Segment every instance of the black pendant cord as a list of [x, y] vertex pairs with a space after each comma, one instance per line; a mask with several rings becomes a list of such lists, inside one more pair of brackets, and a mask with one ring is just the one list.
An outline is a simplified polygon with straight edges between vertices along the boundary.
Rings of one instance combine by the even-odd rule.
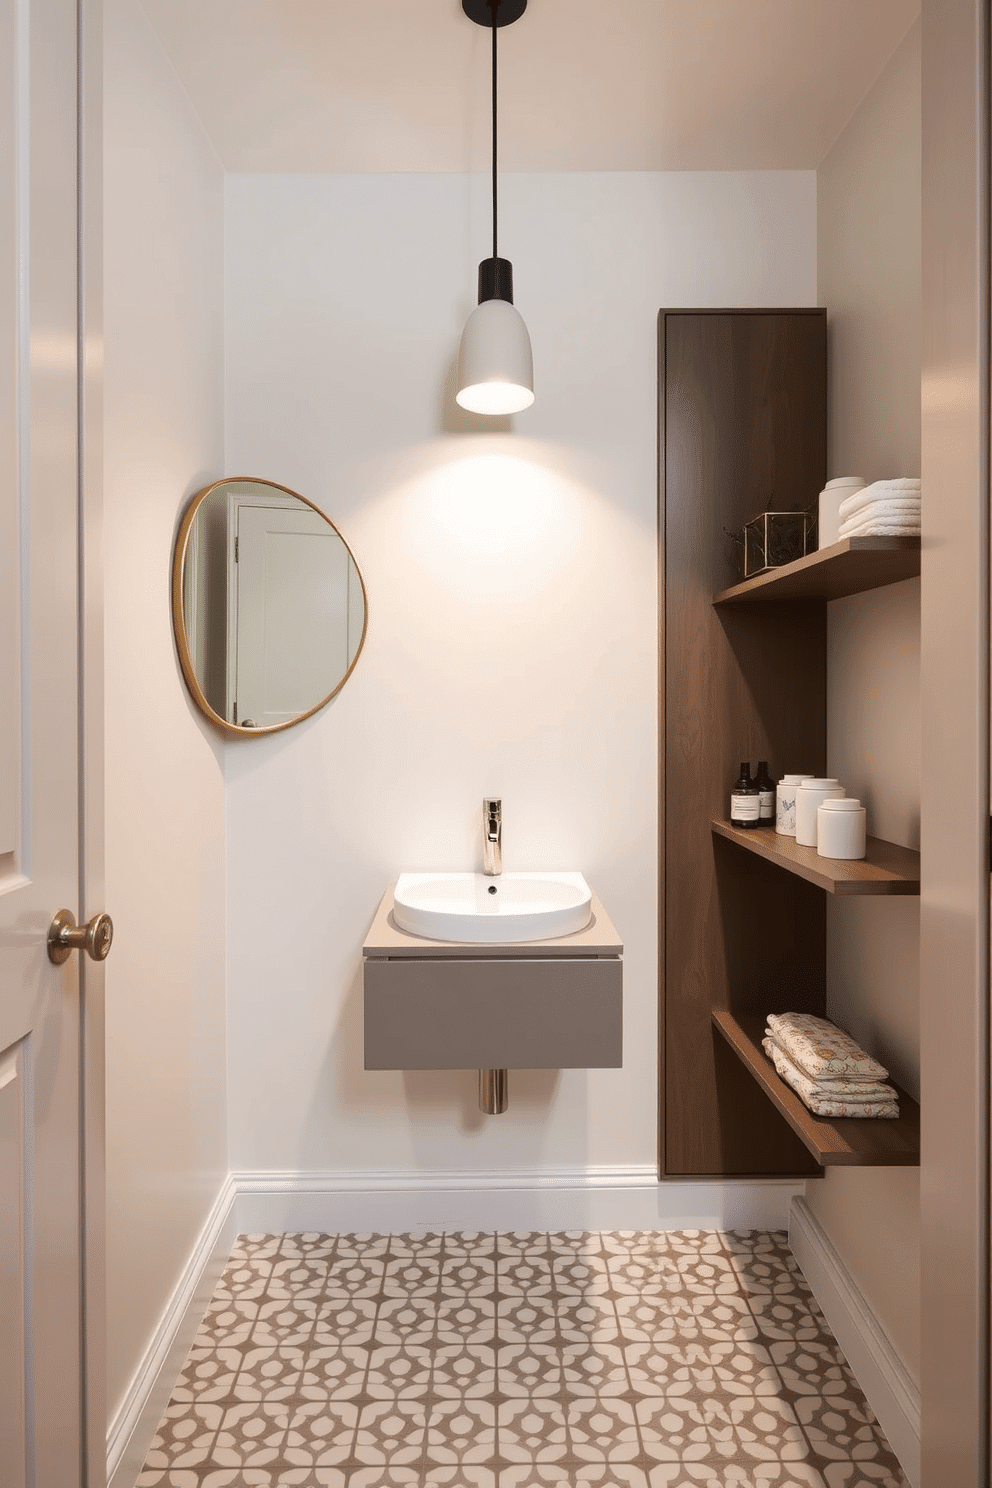
[[493, 220], [493, 260], [498, 259], [497, 242], [497, 38], [498, 32], [497, 17], [499, 0], [492, 0], [492, 188], [493, 206], [492, 210]]

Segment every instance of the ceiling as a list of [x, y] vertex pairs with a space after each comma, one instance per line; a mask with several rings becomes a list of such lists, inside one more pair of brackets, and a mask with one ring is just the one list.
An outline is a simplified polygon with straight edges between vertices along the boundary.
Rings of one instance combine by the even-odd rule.
[[[920, 12], [920, 0], [531, 0], [524, 17], [500, 32], [500, 167], [508, 171], [816, 169]], [[227, 170], [234, 172], [457, 172], [488, 167], [490, 33], [468, 21], [455, 0], [143, 0], [145, 10]]]

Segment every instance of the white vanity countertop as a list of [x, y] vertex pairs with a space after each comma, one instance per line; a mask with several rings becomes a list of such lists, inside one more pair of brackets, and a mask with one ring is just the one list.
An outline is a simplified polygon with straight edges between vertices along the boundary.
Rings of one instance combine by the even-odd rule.
[[582, 930], [563, 937], [534, 941], [502, 943], [469, 943], [442, 941], [420, 937], [400, 929], [396, 924], [392, 913], [394, 884], [389, 886], [380, 903], [364, 944], [363, 955], [368, 958], [431, 957], [435, 958], [484, 959], [506, 958], [619, 957], [623, 951], [623, 944], [596, 893], [592, 891], [592, 919]]

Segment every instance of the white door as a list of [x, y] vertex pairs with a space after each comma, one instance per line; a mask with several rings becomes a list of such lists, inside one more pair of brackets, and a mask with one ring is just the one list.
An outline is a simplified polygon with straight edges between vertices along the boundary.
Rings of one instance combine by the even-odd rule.
[[78, 953], [58, 968], [48, 959], [46, 939], [55, 910], [80, 907], [77, 619], [77, 321], [76, 8], [74, 0], [0, 0], [0, 1481], [4, 1488], [71, 1488], [84, 1481], [80, 1077], [80, 970]]

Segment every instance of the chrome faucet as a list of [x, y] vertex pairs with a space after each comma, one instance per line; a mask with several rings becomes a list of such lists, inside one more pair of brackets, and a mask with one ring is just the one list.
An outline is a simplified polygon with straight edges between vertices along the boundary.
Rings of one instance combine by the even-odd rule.
[[499, 876], [502, 872], [502, 854], [501, 831], [502, 827], [501, 800], [494, 798], [484, 798], [483, 805], [483, 874], [490, 876]]

